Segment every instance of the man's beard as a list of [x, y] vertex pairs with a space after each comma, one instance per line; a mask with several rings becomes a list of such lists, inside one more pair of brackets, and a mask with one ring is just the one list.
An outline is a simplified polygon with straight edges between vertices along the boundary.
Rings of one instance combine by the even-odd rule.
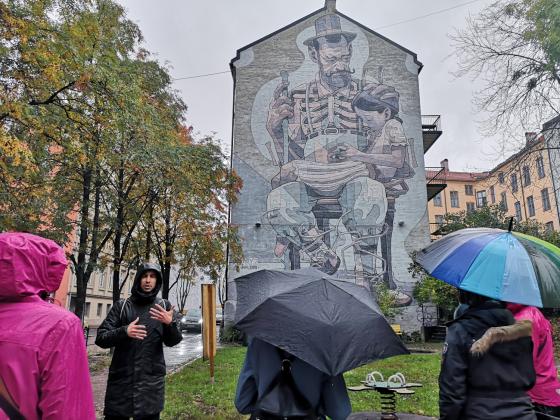
[[333, 72], [325, 72], [324, 75], [325, 80], [328, 84], [330, 86], [337, 88], [341, 88], [349, 85], [352, 79], [352, 74], [356, 71], [347, 69], [348, 70], [344, 70]]

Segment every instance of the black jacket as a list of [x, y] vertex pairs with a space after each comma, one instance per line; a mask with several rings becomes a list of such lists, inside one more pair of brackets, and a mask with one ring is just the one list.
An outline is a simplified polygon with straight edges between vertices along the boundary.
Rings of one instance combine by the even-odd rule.
[[[166, 368], [162, 344], [173, 346], [183, 340], [175, 313], [173, 322], [168, 326], [150, 318], [149, 309], [156, 304], [163, 306], [168, 310], [171, 306], [168, 301], [156, 297], [161, 285], [161, 274], [157, 264], [145, 264], [138, 269], [130, 298], [116, 302], [97, 331], [96, 344], [103, 348], [115, 347], [108, 378], [104, 414], [108, 415], [132, 417], [156, 414], [162, 411], [164, 406], [164, 392]], [[143, 293], [139, 287], [141, 275], [148, 270], [154, 270], [159, 274], [156, 288], [149, 294]], [[134, 320], [139, 316], [139, 324], [147, 326], [147, 337], [143, 340], [130, 339], [127, 334], [127, 325]]]
[[536, 418], [526, 392], [534, 385], [536, 379], [532, 358], [531, 326], [529, 322], [516, 324], [512, 314], [498, 302], [489, 301], [480, 306], [468, 309], [465, 313], [449, 325], [443, 351], [441, 371], [439, 379], [440, 395], [440, 419], [452, 420], [467, 419], [471, 420], [502, 419], [531, 420]]

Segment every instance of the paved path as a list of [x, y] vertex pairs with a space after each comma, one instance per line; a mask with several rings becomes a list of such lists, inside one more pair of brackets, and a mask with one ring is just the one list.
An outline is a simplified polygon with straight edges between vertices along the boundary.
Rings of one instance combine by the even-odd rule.
[[[164, 352], [168, 373], [175, 370], [184, 364], [197, 358], [202, 356], [202, 337], [200, 333], [197, 334], [183, 333], [183, 340], [177, 346], [169, 348], [164, 346]], [[106, 386], [108, 371], [108, 367], [91, 374], [91, 379], [97, 416], [98, 419], [102, 419]], [[90, 346], [87, 347], [91, 351]]]

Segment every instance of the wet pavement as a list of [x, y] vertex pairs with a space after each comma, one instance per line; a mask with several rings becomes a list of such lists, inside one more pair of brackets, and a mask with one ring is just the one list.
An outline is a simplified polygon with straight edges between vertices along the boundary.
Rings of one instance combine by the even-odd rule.
[[173, 347], [164, 347], [164, 353], [167, 369], [168, 372], [172, 371], [182, 365], [199, 357], [202, 357], [202, 334], [198, 333], [187, 333], [183, 332], [183, 339], [180, 343]]

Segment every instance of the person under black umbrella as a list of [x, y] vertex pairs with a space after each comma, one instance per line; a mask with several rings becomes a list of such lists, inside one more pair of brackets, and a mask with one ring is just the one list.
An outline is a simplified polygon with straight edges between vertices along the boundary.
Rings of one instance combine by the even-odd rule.
[[[256, 338], [250, 339], [245, 361], [238, 380], [235, 401], [236, 408], [242, 414], [251, 414], [251, 419], [258, 420], [277, 419], [271, 412], [277, 412], [297, 414], [299, 419], [323, 419], [327, 416], [334, 420], [345, 419], [351, 414], [351, 406], [344, 379], [342, 374], [331, 376], [324, 373], [305, 362], [284, 352], [277, 347]], [[277, 384], [283, 374], [280, 370], [287, 364], [288, 371], [284, 374], [290, 378], [283, 382], [285, 386], [289, 380], [291, 389], [287, 390]], [[284, 398], [277, 398], [282, 394]]]

